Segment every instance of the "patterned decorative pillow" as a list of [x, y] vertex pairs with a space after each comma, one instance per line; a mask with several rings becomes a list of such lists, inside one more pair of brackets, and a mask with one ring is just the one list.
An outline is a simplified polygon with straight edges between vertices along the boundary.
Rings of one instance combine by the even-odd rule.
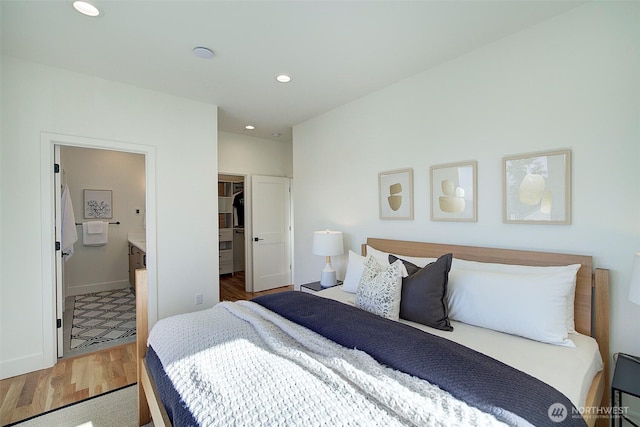
[[367, 261], [357, 289], [356, 295], [355, 306], [380, 316], [393, 320], [399, 320], [400, 305], [402, 285], [402, 261], [398, 260], [389, 266], [383, 266], [374, 256], [368, 256]]

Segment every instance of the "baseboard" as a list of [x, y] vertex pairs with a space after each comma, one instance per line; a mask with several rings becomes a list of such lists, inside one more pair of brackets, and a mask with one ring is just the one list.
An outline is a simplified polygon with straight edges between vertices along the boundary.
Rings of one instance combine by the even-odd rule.
[[42, 353], [35, 353], [27, 356], [0, 362], [0, 372], [1, 374], [0, 379], [4, 379], [51, 367], [52, 366], [44, 366], [43, 363], [44, 358]]
[[113, 290], [129, 288], [130, 286], [128, 279], [125, 280], [82, 285], [70, 287], [67, 288], [66, 296], [74, 296], [106, 291]]

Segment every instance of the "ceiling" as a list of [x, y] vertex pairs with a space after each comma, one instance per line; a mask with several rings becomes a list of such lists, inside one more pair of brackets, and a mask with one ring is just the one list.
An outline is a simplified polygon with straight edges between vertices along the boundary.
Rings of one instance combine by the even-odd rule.
[[[469, 0], [304, 1], [138, 0], [93, 0], [103, 13], [95, 19], [75, 12], [69, 0], [0, 0], [1, 53], [36, 62], [217, 105], [219, 109], [219, 130], [290, 142], [292, 126], [396, 82], [578, 6], [584, 1], [507, 0], [501, 1]], [[212, 59], [197, 58], [192, 51], [195, 46], [205, 46], [215, 51]], [[288, 84], [277, 83], [275, 75], [288, 73], [293, 79]], [[244, 130], [246, 124], [255, 125], [255, 131]]]

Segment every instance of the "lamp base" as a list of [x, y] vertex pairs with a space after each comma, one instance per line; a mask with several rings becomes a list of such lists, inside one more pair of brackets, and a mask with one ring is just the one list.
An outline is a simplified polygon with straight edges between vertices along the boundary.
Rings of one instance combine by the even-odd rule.
[[336, 275], [336, 271], [332, 269], [331, 270], [327, 270], [326, 266], [322, 271], [321, 275], [321, 279], [320, 283], [323, 288], [326, 288], [334, 286], [337, 284]]

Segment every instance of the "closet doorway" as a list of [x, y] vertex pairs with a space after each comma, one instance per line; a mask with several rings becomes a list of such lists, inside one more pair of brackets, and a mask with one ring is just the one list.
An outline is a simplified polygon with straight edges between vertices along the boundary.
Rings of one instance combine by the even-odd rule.
[[223, 173], [218, 175], [218, 188], [219, 262], [220, 286], [233, 285], [236, 289], [240, 290], [244, 281], [244, 292], [252, 293], [285, 287], [291, 284], [292, 267], [290, 250], [291, 246], [291, 211], [290, 194], [291, 178], [270, 176], [252, 175], [249, 181], [245, 175]]
[[246, 250], [247, 246], [246, 233], [247, 228], [245, 210], [246, 179], [245, 175], [225, 174], [219, 174], [217, 186], [218, 204], [219, 250], [219, 261], [220, 295], [247, 291], [246, 271], [247, 267]]

